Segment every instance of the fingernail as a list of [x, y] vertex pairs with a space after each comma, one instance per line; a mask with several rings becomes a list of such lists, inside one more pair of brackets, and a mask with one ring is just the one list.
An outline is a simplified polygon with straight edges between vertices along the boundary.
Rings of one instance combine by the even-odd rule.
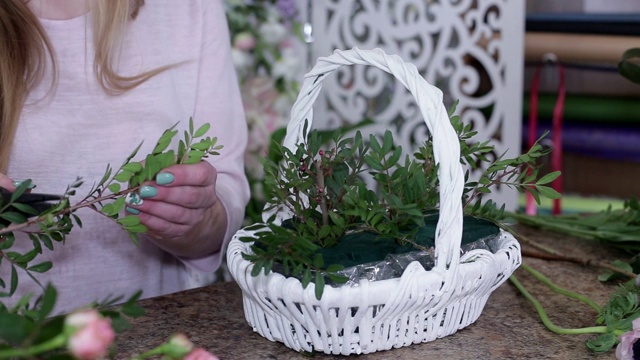
[[128, 193], [125, 198], [125, 202], [130, 205], [134, 205], [138, 206], [143, 204], [144, 201], [141, 198], [139, 194], [135, 193]]
[[159, 185], [166, 185], [171, 183], [175, 180], [174, 175], [168, 172], [162, 172], [157, 174], [156, 179], [156, 183]]
[[140, 214], [140, 211], [134, 208], [128, 207], [129, 206], [125, 207], [125, 210], [130, 213], [134, 215], [136, 215]]
[[146, 186], [141, 187], [139, 193], [140, 193], [140, 197], [145, 198], [149, 198], [153, 197], [157, 195], [157, 189], [153, 186], [146, 185]]
[[[15, 181], [13, 182], [13, 186], [16, 187], [20, 186], [25, 180], [21, 180], [19, 181]], [[27, 189], [32, 189], [36, 187], [35, 183], [31, 182]]]

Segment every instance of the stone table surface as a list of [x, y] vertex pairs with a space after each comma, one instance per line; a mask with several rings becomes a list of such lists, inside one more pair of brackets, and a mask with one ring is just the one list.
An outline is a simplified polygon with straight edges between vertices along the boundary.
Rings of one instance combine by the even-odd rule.
[[[175, 333], [183, 333], [198, 346], [205, 348], [223, 359], [309, 359], [279, 343], [269, 341], [253, 331], [244, 319], [241, 291], [234, 282], [212, 284], [206, 287], [139, 301], [147, 314], [132, 321], [133, 328], [117, 336], [118, 352], [116, 358], [128, 358], [158, 345]], [[431, 342], [370, 354], [349, 356], [361, 359], [554, 359], [615, 359], [613, 350], [604, 354], [592, 354], [584, 343], [594, 335], [558, 335], [550, 332], [541, 322], [536, 310], [508, 280], [491, 295], [482, 313], [476, 322], [452, 335]], [[550, 278], [559, 285], [588, 296], [599, 304], [605, 303], [615, 286], [599, 282], [596, 277], [602, 270], [569, 262], [545, 260], [524, 256], [524, 262]], [[521, 268], [514, 273], [530, 292], [539, 299], [549, 314], [550, 320], [565, 328], [593, 326], [597, 314], [590, 307], [552, 292]], [[603, 261], [624, 258], [623, 254], [588, 241], [574, 239], [553, 233], [523, 228], [521, 233], [538, 243], [550, 246], [564, 254]], [[317, 354], [312, 358], [319, 360], [345, 358], [340, 356]], [[524, 244], [522, 249], [531, 249]]]

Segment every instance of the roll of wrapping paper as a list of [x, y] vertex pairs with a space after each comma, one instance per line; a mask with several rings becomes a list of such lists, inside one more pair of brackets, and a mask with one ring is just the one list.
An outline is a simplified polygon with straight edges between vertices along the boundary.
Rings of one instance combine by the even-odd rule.
[[[567, 94], [565, 99], [564, 112], [563, 116], [565, 121], [591, 122], [607, 124], [621, 124], [636, 125], [640, 126], [640, 98], [622, 97], [591, 96], [585, 95], [571, 95]], [[551, 119], [556, 101], [558, 95], [540, 93], [538, 97], [538, 117], [541, 119]], [[530, 112], [530, 94], [525, 94], [523, 98], [523, 116], [527, 117]]]
[[557, 61], [565, 62], [602, 63], [608, 63], [617, 64], [626, 50], [635, 47], [640, 47], [640, 36], [602, 35], [534, 32], [527, 32], [525, 35], [525, 59], [536, 61], [540, 60], [548, 54], [555, 54]]
[[589, 34], [635, 36], [640, 36], [640, 14], [636, 13], [607, 13], [548, 12], [526, 14], [525, 27], [526, 32], [543, 32], [566, 33]]
[[[553, 144], [554, 150], [551, 154], [551, 171], [562, 171], [562, 125], [566, 92], [564, 66], [559, 61], [556, 65], [558, 72], [558, 92], [552, 115], [552, 132], [551, 137]], [[540, 62], [536, 68], [533, 78], [531, 89], [529, 119], [528, 146], [532, 147], [537, 138], [538, 124], [538, 108], [540, 73], [545, 63]], [[525, 209], [526, 215], [535, 215], [537, 212], [536, 204], [531, 193], [527, 193], [526, 198], [527, 204]], [[551, 182], [551, 187], [562, 195], [562, 175]], [[561, 198], [553, 200], [552, 214], [556, 215], [561, 213]], [[529, 168], [529, 176], [533, 170]]]

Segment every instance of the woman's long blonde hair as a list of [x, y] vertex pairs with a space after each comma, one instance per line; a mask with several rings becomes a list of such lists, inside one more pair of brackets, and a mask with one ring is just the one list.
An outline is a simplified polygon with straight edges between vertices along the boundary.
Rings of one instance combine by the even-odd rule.
[[[54, 49], [39, 21], [26, 4], [27, 0], [0, 0], [0, 172], [5, 173], [9, 162], [9, 157], [21, 112], [29, 91], [41, 81], [46, 71], [51, 71], [53, 78], [50, 89], [54, 89], [57, 83], [57, 73]], [[136, 87], [153, 76], [172, 66], [170, 65], [132, 76], [120, 76], [114, 68], [115, 58], [123, 38], [127, 23], [136, 17], [145, 0], [94, 0], [92, 9], [93, 19], [93, 35], [95, 47], [94, 73], [100, 85], [108, 94], [117, 95]], [[49, 70], [47, 64], [52, 64]]]

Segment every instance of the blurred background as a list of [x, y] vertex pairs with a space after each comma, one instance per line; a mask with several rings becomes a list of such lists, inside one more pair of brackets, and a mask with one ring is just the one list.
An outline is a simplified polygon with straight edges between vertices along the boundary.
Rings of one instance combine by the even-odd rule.
[[[240, 78], [251, 137], [246, 162], [258, 213], [262, 194], [260, 156], [267, 154], [270, 138], [278, 136], [289, 121], [289, 111], [297, 95], [302, 77], [313, 65], [318, 57], [330, 55], [335, 49], [380, 48], [415, 65], [427, 81], [443, 90], [445, 106], [450, 107], [458, 100], [456, 112], [478, 132], [476, 142], [491, 139], [496, 148], [493, 156], [513, 156], [526, 149], [532, 139], [550, 130], [543, 144], [553, 147], [558, 158], [543, 159], [548, 170], [562, 170], [563, 176], [553, 185], [565, 195], [557, 206], [562, 213], [600, 211], [608, 206], [621, 207], [623, 199], [640, 195], [640, 146], [640, 86], [619, 75], [617, 66], [625, 50], [640, 46], [640, 0], [602, 0], [461, 0], [457, 1], [433, 0], [225, 0], [231, 32], [234, 59]], [[323, 90], [314, 107], [314, 128], [330, 129], [359, 124], [365, 119], [374, 119], [373, 123], [358, 128], [365, 133], [381, 134], [387, 129], [394, 131], [396, 143], [408, 151], [427, 137], [426, 129], [410, 94], [390, 76], [370, 67], [351, 66], [343, 69], [324, 81]], [[526, 208], [526, 199], [512, 189], [500, 188], [491, 196], [511, 210]], [[553, 206], [544, 202], [536, 211], [549, 212]]]

